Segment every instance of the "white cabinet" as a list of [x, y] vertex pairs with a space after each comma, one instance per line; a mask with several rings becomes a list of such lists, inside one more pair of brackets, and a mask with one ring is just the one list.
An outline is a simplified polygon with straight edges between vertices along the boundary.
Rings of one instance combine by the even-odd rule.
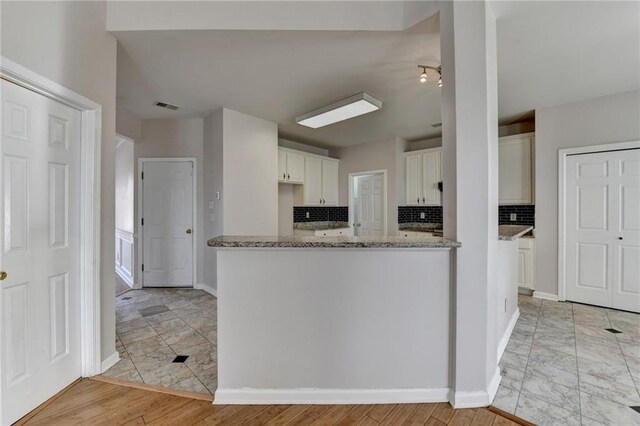
[[324, 159], [320, 157], [307, 156], [305, 159], [305, 166], [304, 187], [303, 191], [304, 197], [303, 203], [307, 206], [336, 206], [338, 202], [338, 161], [331, 159]]
[[338, 206], [338, 166], [338, 162], [334, 160], [322, 160], [322, 193], [323, 205], [330, 206]]
[[304, 184], [305, 170], [305, 158], [303, 154], [287, 150], [280, 148], [278, 152], [278, 160], [279, 164], [278, 171], [278, 180], [282, 182], [300, 184]]
[[499, 138], [499, 205], [522, 204], [530, 204], [534, 203], [533, 196], [533, 150], [535, 139], [533, 132], [519, 135]]
[[441, 193], [439, 186], [442, 180], [442, 148], [435, 148], [426, 150], [405, 153], [406, 177], [406, 205], [429, 205], [436, 206], [441, 205]]
[[397, 232], [399, 236], [408, 238], [423, 237], [432, 237], [434, 233], [430, 232], [412, 231], [403, 231], [401, 230]]
[[318, 230], [312, 231], [314, 230], [306, 230], [294, 229], [294, 236], [302, 236], [331, 237], [348, 236], [352, 236], [352, 230], [349, 228], [337, 228], [339, 229]]
[[535, 264], [535, 238], [519, 238], [518, 263], [518, 287], [534, 290], [535, 286], [534, 274]]

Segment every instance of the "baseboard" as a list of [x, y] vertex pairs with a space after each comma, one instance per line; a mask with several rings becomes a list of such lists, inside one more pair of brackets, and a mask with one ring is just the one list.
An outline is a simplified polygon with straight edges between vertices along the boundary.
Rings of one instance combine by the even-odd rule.
[[129, 287], [134, 288], [134, 283], [132, 274], [128, 274], [125, 270], [118, 265], [116, 263], [115, 267], [115, 271], [117, 274]]
[[497, 352], [497, 360], [500, 360], [505, 350], [511, 335], [514, 329], [520, 314], [519, 308], [516, 309], [510, 320], [508, 325], [504, 333], [499, 342]]
[[376, 404], [399, 403], [425, 403], [448, 402], [449, 388], [437, 389], [353, 389], [349, 390], [339, 389], [253, 389], [249, 388], [235, 389], [224, 389], [218, 388], [215, 393], [214, 404], [218, 405], [241, 404]]
[[103, 373], [105, 372], [117, 363], [120, 359], [119, 353], [116, 350], [114, 353], [101, 362], [101, 372]]
[[518, 294], [526, 295], [528, 296], [532, 296], [534, 291], [533, 289], [529, 288], [522, 287], [518, 287]]
[[500, 370], [497, 366], [494, 374], [487, 387], [487, 391], [463, 392], [457, 392], [450, 394], [450, 399], [449, 401], [455, 409], [485, 407], [490, 405], [496, 395], [501, 379]]
[[558, 295], [554, 294], [541, 292], [537, 290], [533, 292], [533, 297], [536, 298], [546, 300], [554, 301], [558, 301], [559, 300]]
[[194, 285], [194, 289], [202, 290], [208, 293], [217, 298], [217, 290], [205, 284], [201, 283], [197, 283], [195, 284]]

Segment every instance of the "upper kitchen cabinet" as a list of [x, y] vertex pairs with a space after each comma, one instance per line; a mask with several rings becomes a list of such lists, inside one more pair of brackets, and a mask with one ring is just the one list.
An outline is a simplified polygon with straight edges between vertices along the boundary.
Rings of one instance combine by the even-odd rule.
[[305, 156], [300, 153], [283, 148], [279, 148], [278, 153], [279, 170], [278, 178], [279, 182], [298, 184], [303, 184], [305, 176]]
[[442, 148], [434, 148], [432, 149], [422, 150], [405, 153], [406, 171], [406, 205], [425, 205], [436, 206], [441, 205], [441, 197], [440, 184], [442, 180]]
[[305, 156], [305, 164], [303, 194], [303, 204], [307, 206], [336, 206], [338, 203], [338, 160], [313, 156]]
[[534, 203], [533, 194], [533, 151], [535, 140], [535, 134], [531, 133], [499, 138], [499, 205], [530, 204]]

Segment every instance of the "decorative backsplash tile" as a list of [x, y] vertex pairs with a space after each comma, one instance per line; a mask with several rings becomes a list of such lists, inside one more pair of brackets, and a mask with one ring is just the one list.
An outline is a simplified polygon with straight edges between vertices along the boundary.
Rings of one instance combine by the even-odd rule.
[[[531, 226], [535, 226], [535, 205], [501, 205], [499, 208], [499, 224], [514, 224]], [[512, 213], [516, 213], [516, 221], [511, 221], [510, 216]]]
[[[348, 222], [348, 206], [322, 207], [306, 206], [308, 207], [293, 207], [293, 222], [306, 222], [329, 221], [335, 221]], [[305, 217], [307, 212], [309, 213], [309, 218]]]
[[[408, 223], [412, 222], [423, 223], [442, 223], [442, 206], [398, 206], [398, 223]], [[421, 213], [424, 213], [424, 218], [421, 218]]]
[[[442, 206], [398, 206], [398, 223], [408, 223], [412, 222], [421, 223], [442, 223], [443, 219]], [[531, 226], [535, 226], [535, 205], [505, 205], [499, 207], [499, 224], [514, 224]], [[516, 221], [511, 221], [510, 217], [512, 213], [516, 213]], [[424, 213], [425, 218], [421, 218], [421, 213]]]

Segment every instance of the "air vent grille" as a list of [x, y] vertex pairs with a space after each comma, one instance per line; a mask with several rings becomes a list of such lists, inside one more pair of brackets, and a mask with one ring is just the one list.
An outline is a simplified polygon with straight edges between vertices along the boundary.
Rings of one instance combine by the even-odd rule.
[[174, 111], [179, 109], [179, 107], [175, 105], [164, 102], [159, 101], [155, 101], [154, 104], [156, 106], [170, 110]]

